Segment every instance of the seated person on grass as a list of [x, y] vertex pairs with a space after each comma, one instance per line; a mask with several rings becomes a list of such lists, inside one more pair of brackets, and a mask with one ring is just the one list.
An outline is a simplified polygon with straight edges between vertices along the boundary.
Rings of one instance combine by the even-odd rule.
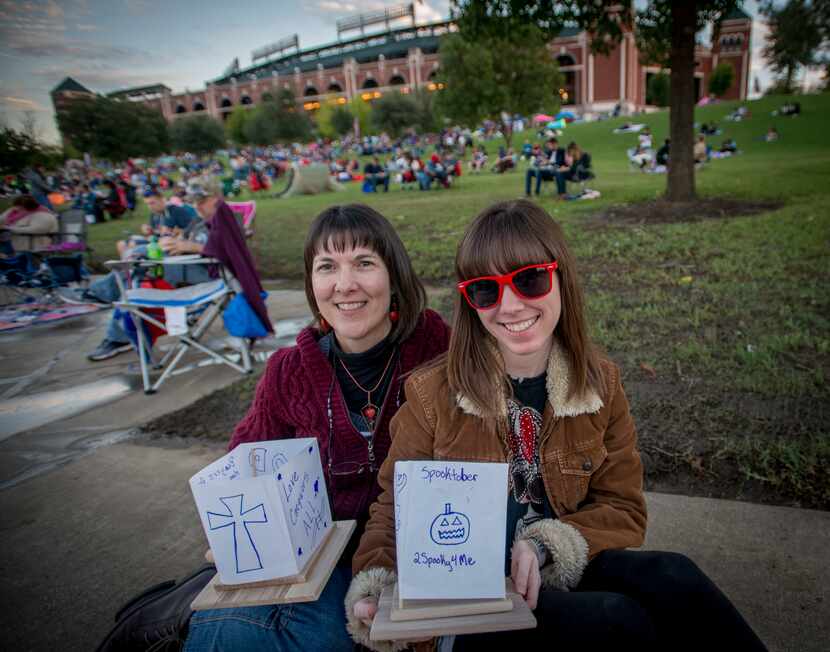
[[586, 180], [592, 177], [591, 166], [591, 156], [587, 152], [583, 152], [576, 142], [570, 142], [566, 150], [565, 164], [557, 169], [555, 174], [557, 185], [558, 196], [562, 199], [567, 198], [567, 181], [573, 181], [578, 182]]
[[525, 196], [531, 197], [531, 179], [536, 178], [535, 191], [537, 197], [540, 193], [542, 181], [547, 181], [555, 179], [555, 171], [565, 164], [565, 150], [558, 146], [558, 141], [554, 136], [547, 141], [543, 150], [535, 159], [532, 163], [531, 169], [527, 169], [525, 183]]
[[47, 234], [56, 234], [59, 230], [59, 225], [56, 216], [44, 206], [40, 205], [32, 195], [22, 195], [14, 200], [12, 207], [0, 214], [0, 253], [11, 256], [16, 252], [26, 252], [37, 251], [45, 248], [52, 244], [52, 238]]
[[449, 186], [448, 172], [442, 163], [438, 154], [433, 154], [421, 171], [417, 174], [421, 190], [429, 190], [433, 181], [440, 183], [443, 187], [448, 188]]
[[125, 259], [131, 256], [140, 256], [146, 254], [146, 247], [153, 235], [158, 237], [183, 233], [194, 219], [198, 217], [194, 212], [183, 206], [167, 205], [160, 191], [149, 187], [144, 193], [144, 200], [150, 212], [149, 221], [141, 226], [141, 235], [130, 236], [125, 240], [117, 242], [117, 249], [121, 259]]
[[385, 192], [389, 190], [390, 175], [380, 161], [378, 157], [374, 156], [371, 162], [366, 164], [364, 168], [364, 175], [365, 181], [371, 182], [373, 191], [377, 192], [378, 185], [382, 184]]
[[657, 150], [656, 157], [656, 164], [659, 165], [666, 166], [668, 165], [670, 149], [670, 139], [666, 138], [662, 146]]

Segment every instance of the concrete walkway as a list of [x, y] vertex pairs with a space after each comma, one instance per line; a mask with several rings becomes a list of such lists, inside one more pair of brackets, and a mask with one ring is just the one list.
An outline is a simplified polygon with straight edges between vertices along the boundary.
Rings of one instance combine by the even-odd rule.
[[[188, 573], [201, 563], [206, 544], [187, 483], [189, 476], [222, 453], [222, 445], [186, 440], [149, 440], [135, 437], [132, 428], [238, 379], [239, 375], [224, 367], [210, 366], [176, 379], [170, 391], [146, 398], [120, 359], [92, 365], [83, 356], [100, 339], [102, 314], [83, 322], [12, 337], [0, 337], [0, 393], [8, 403], [0, 403], [0, 427], [10, 434], [0, 444], [0, 580], [3, 586], [0, 599], [0, 640], [8, 650], [92, 650], [109, 629], [117, 606], [147, 586]], [[646, 548], [683, 552], [696, 561], [732, 599], [771, 650], [817, 651], [830, 649], [830, 513], [661, 494], [647, 494], [650, 518]], [[307, 316], [302, 291], [272, 289], [269, 306], [272, 317], [284, 321], [286, 334]], [[66, 396], [85, 396], [93, 383], [100, 383], [82, 412], [62, 414]], [[46, 423], [37, 424], [45, 408], [54, 409]], [[9, 401], [29, 405], [17, 414]], [[8, 414], [23, 422], [7, 425]]]

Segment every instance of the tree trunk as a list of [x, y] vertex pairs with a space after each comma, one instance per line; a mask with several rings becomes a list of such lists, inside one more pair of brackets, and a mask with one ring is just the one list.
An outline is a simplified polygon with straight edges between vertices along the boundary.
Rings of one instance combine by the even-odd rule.
[[788, 65], [786, 70], [785, 87], [785, 93], [794, 93], [793, 84], [793, 79], [795, 75], [795, 65]]
[[509, 121], [501, 120], [502, 130], [502, 134], [505, 140], [506, 145], [506, 149], [510, 149], [512, 146], [513, 129], [512, 126], [512, 119]]
[[691, 201], [696, 197], [693, 150], [694, 139], [693, 126], [695, 101], [694, 92], [696, 2], [689, 0], [671, 3], [672, 27], [672, 43], [670, 55], [671, 78], [670, 115], [670, 163], [667, 178], [667, 187], [666, 198], [670, 201]]

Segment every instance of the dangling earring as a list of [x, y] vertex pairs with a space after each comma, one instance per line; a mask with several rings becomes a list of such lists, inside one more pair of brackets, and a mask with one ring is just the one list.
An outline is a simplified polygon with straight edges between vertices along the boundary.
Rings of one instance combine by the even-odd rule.
[[396, 297], [393, 295], [390, 306], [389, 317], [390, 321], [394, 324], [398, 321], [399, 315]]
[[320, 330], [323, 334], [327, 334], [331, 331], [331, 327], [321, 314], [319, 317], [319, 324]]

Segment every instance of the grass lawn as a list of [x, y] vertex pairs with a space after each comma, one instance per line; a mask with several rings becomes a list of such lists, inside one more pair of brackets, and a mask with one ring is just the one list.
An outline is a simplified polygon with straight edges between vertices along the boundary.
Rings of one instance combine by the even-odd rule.
[[[708, 139], [713, 146], [733, 136], [743, 153], [730, 159], [712, 161], [697, 176], [698, 191], [704, 197], [781, 201], [782, 207], [750, 216], [678, 221], [614, 219], [613, 207], [654, 199], [664, 191], [666, 177], [630, 172], [625, 153], [637, 137], [610, 133], [623, 119], [569, 127], [562, 140], [577, 140], [593, 157], [597, 179], [589, 185], [603, 193], [599, 201], [555, 201], [553, 183], [545, 184], [541, 204], [562, 224], [582, 268], [594, 337], [621, 366], [639, 431], [649, 488], [830, 508], [830, 395], [827, 382], [830, 371], [830, 212], [827, 207], [830, 196], [830, 95], [801, 97], [802, 115], [797, 118], [772, 118], [770, 112], [790, 98], [772, 97], [750, 103], [752, 118], [738, 124], [722, 120], [736, 105], [725, 103], [696, 110], [699, 123], [716, 120], [725, 133]], [[454, 189], [423, 192], [394, 189], [387, 194], [364, 195], [356, 182], [341, 193], [279, 200], [258, 200], [257, 234], [253, 246], [264, 277], [302, 277], [302, 242], [312, 217], [332, 203], [367, 201], [394, 222], [423, 278], [447, 291], [438, 294], [437, 306], [447, 316], [451, 311], [450, 276], [456, 243], [471, 218], [490, 203], [524, 194], [524, 167], [515, 173], [464, 175]], [[113, 242], [125, 228], [135, 229], [143, 216], [92, 227], [92, 244], [99, 260], [115, 255]], [[636, 118], [650, 125], [657, 145], [668, 135], [668, 114], [663, 112]], [[773, 123], [782, 135], [778, 143], [761, 143], [760, 138]]]

